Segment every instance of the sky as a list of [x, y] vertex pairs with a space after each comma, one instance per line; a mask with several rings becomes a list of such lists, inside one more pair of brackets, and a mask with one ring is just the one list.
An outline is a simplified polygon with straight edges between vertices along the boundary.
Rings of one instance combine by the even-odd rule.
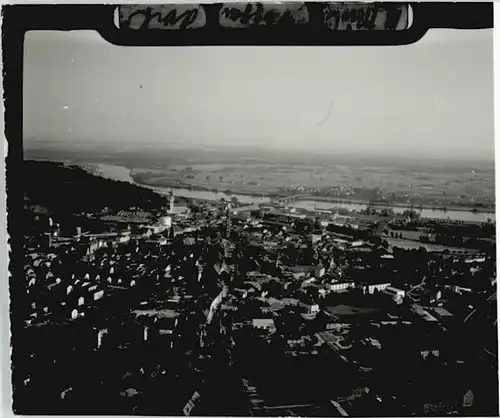
[[122, 47], [111, 45], [93, 31], [35, 31], [26, 33], [24, 65], [24, 147], [40, 146], [48, 141], [55, 144], [91, 147], [96, 143], [117, 144], [148, 144], [152, 147], [242, 145], [260, 148], [285, 149], [389, 155], [492, 159], [494, 142], [493, 85], [493, 30], [431, 30], [422, 40], [410, 46], [347, 47]]

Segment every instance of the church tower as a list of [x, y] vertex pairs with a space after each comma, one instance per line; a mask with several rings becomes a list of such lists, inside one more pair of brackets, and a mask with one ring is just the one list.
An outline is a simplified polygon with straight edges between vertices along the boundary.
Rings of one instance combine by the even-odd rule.
[[228, 239], [230, 238], [232, 225], [231, 214], [231, 206], [229, 203], [226, 207], [226, 217], [225, 234], [225, 238]]
[[171, 215], [174, 211], [174, 204], [175, 198], [173, 190], [171, 190], [169, 194], [169, 212]]

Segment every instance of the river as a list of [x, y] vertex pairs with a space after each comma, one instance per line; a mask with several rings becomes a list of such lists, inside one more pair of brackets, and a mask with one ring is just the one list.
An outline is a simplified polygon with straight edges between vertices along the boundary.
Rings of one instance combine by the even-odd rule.
[[[487, 222], [490, 218], [493, 222], [495, 219], [495, 213], [476, 212], [461, 210], [449, 210], [445, 211], [441, 210], [425, 209], [414, 209], [415, 211], [419, 213], [422, 218], [429, 219], [440, 219], [444, 220], [448, 219], [467, 222]], [[333, 208], [342, 208], [347, 209], [350, 211], [360, 211], [366, 209], [368, 205], [359, 203], [339, 203], [308, 200], [300, 200], [291, 205], [295, 207], [308, 210], [321, 209], [327, 210]], [[409, 207], [391, 207], [395, 214], [400, 214], [409, 209]]]
[[[234, 196], [241, 203], [248, 205], [270, 203], [271, 199], [267, 197], [233, 194], [229, 196], [221, 192], [215, 193], [210, 191], [196, 190], [191, 190], [183, 188], [167, 188], [146, 186], [163, 195], [174, 189], [175, 195], [194, 199], [211, 200], [219, 200], [223, 198], [227, 200]], [[464, 211], [466, 210], [452, 210], [414, 209], [422, 218], [429, 219], [447, 219], [468, 222], [486, 222], [490, 219], [495, 222], [495, 213]], [[367, 208], [367, 204], [358, 203], [317, 201], [316, 200], [298, 200], [287, 205], [287, 206], [299, 209], [312, 210], [318, 209], [322, 210], [341, 209], [358, 212]], [[410, 208], [401, 207], [391, 207], [395, 213], [401, 213]]]
[[[157, 187], [136, 183], [131, 176], [131, 171], [127, 168], [119, 166], [104, 164], [89, 164], [95, 170], [93, 174], [98, 174], [106, 178], [133, 183], [153, 190], [160, 194], [166, 194], [173, 190], [176, 195], [188, 198], [206, 200], [212, 200], [229, 199], [234, 196], [241, 203], [248, 205], [270, 203], [272, 198], [262, 196], [255, 196], [239, 194], [232, 194], [229, 196], [221, 192], [215, 193], [211, 191], [197, 190], [192, 190], [184, 188]], [[495, 213], [475, 212], [463, 210], [437, 210], [425, 209], [414, 209], [422, 218], [431, 219], [454, 220], [468, 222], [486, 222], [490, 219], [495, 222]], [[299, 209], [311, 210], [318, 209], [324, 210], [341, 209], [358, 212], [367, 208], [368, 204], [358, 203], [316, 201], [312, 199], [298, 200], [287, 205]], [[402, 213], [410, 207], [391, 207], [395, 213]]]

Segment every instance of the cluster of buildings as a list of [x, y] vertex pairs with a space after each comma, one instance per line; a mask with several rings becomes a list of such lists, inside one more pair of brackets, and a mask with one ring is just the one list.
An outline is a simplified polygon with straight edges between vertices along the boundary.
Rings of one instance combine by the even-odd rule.
[[[36, 215], [27, 241], [25, 261], [26, 329], [37, 328], [37, 335], [54, 326], [79, 327], [80, 339], [68, 341], [69, 351], [98, 364], [129, 356], [101, 379], [110, 399], [126, 399], [133, 413], [145, 412], [156, 389], [142, 387], [145, 380], [175, 388], [179, 415], [217, 414], [216, 406], [207, 406], [206, 393], [213, 393], [199, 382], [214, 379], [220, 367], [233, 367], [246, 395], [248, 412], [255, 415], [297, 414], [330, 416], [434, 414], [447, 408], [459, 413], [469, 414], [478, 403], [487, 404], [491, 399], [482, 395], [481, 376], [465, 377], [473, 369], [483, 372], [497, 357], [484, 356], [484, 349], [494, 353], [487, 340], [464, 344], [470, 327], [490, 323], [496, 284], [494, 256], [487, 254], [448, 254], [390, 248], [377, 233], [378, 217], [369, 215], [342, 221], [340, 214], [288, 212], [272, 207], [237, 212], [229, 204], [177, 205], [172, 193], [156, 214], [129, 207], [117, 213], [88, 214], [70, 222], [67, 217], [54, 220], [50, 214]], [[54, 391], [53, 402], [70, 399], [78, 393], [85, 397], [90, 387], [77, 388], [71, 383], [70, 366]], [[450, 388], [441, 396], [425, 388], [428, 381], [447, 376]], [[26, 388], [44, 380], [38, 365], [24, 379]], [[48, 356], [33, 349], [29, 356]]]
[[[413, 258], [419, 251], [392, 251], [371, 239], [361, 240], [331, 231], [315, 224], [308, 215], [280, 213], [269, 216], [267, 211], [261, 221], [249, 220], [240, 224], [251, 245], [262, 250], [257, 264], [259, 271], [247, 272], [245, 281], [234, 290], [237, 297], [232, 298], [226, 307], [227, 315], [238, 317], [233, 323], [233, 331], [240, 336], [246, 328], [256, 339], [263, 338], [269, 346], [284, 347], [284, 357], [322, 357], [328, 347], [330, 362], [336, 357], [349, 366], [350, 374], [371, 381], [371, 385], [353, 387], [352, 391], [366, 403], [376, 395], [378, 406], [386, 402], [403, 414], [409, 407], [418, 414], [470, 413], [472, 391], [466, 378], [442, 401], [431, 402], [432, 395], [424, 396], [417, 405], [392, 394], [372, 380], [381, 371], [375, 366], [394, 367], [391, 363], [401, 346], [411, 341], [411, 350], [403, 349], [403, 362], [412, 366], [416, 376], [420, 366], [434, 364], [441, 374], [446, 367], [453, 371], [465, 362], [463, 353], [450, 344], [450, 336], [464, 331], [463, 323], [477, 305], [485, 305], [486, 295], [496, 294], [494, 257], [467, 253], [445, 254], [441, 252], [425, 253], [424, 259]], [[274, 394], [262, 394], [256, 413], [266, 415], [271, 410], [291, 411], [273, 404]], [[345, 400], [352, 395], [333, 396], [332, 402], [344, 417], [355, 399]], [[416, 268], [419, 262], [422, 274], [418, 281], [406, 275], [405, 268]], [[467, 291], [446, 283], [467, 281]], [[244, 336], [234, 338], [237, 344], [248, 344]], [[301, 222], [309, 222], [310, 229], [297, 227]], [[255, 372], [255, 382], [267, 379]], [[298, 375], [295, 384], [300, 386], [304, 384]], [[402, 333], [406, 336], [401, 340], [394, 336]], [[265, 373], [274, 373], [267, 368]]]

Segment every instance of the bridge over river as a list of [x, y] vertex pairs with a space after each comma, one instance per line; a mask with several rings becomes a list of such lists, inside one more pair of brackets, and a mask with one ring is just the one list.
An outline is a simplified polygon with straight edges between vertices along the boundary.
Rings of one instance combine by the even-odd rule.
[[[297, 195], [282, 197], [273, 199], [268, 203], [273, 204], [282, 204], [284, 205], [289, 204], [299, 199], [304, 198], [312, 198], [311, 194], [301, 194]], [[233, 209], [233, 213], [239, 213], [254, 210], [258, 210], [261, 206], [266, 204], [264, 203], [252, 203], [252, 204], [241, 206]]]

